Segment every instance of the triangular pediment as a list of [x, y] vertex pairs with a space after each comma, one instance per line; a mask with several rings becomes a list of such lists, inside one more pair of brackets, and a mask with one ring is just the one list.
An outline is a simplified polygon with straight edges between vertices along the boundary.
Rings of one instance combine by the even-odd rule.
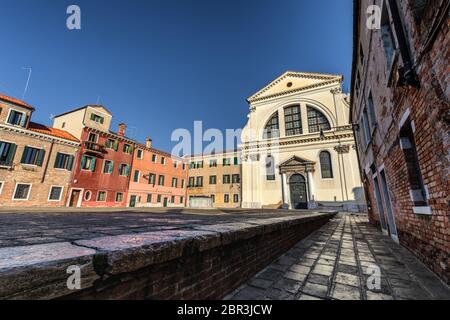
[[265, 87], [247, 99], [249, 103], [272, 98], [284, 95], [303, 91], [317, 88], [335, 83], [340, 83], [344, 77], [337, 75], [314, 73], [296, 72], [288, 71], [273, 81]]
[[302, 158], [297, 156], [293, 156], [293, 157], [284, 162], [280, 164], [280, 167], [289, 167], [294, 166], [311, 164], [315, 164], [315, 162]]

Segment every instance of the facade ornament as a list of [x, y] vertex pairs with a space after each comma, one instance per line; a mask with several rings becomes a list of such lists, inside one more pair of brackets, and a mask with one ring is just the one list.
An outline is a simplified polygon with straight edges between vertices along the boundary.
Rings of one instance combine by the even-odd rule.
[[346, 154], [350, 152], [350, 145], [340, 145], [335, 147], [334, 146], [334, 150], [339, 154]]

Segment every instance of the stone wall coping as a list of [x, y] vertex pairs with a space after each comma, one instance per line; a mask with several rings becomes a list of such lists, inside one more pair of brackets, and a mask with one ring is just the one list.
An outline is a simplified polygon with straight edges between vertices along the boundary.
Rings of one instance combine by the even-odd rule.
[[149, 232], [100, 237], [87, 240], [79, 240], [71, 242], [62, 242], [15, 247], [0, 248], [0, 299], [48, 299], [60, 297], [75, 292], [68, 289], [66, 283], [71, 274], [66, 271], [69, 266], [79, 266], [81, 271], [81, 289], [90, 288], [98, 278], [131, 272], [153, 265], [176, 259], [180, 257], [231, 244], [238, 241], [252, 238], [256, 236], [270, 233], [316, 219], [334, 215], [334, 213], [309, 213], [308, 215], [257, 219], [252, 217], [242, 222], [237, 222], [207, 225], [196, 225], [188, 227], [179, 226], [181, 229], [155, 231]]

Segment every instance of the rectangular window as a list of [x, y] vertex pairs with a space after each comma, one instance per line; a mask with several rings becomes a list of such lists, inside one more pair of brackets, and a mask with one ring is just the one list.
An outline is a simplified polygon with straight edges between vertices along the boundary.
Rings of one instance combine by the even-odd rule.
[[98, 115], [94, 113], [91, 113], [90, 119], [95, 122], [98, 123], [102, 124], [104, 123], [104, 119], [103, 117]]
[[22, 164], [26, 164], [33, 165], [42, 166], [45, 154], [45, 150], [43, 149], [39, 149], [26, 146], [23, 153], [21, 161]]
[[195, 177], [189, 177], [189, 182], [188, 187], [190, 188], [195, 187]]
[[134, 172], [133, 181], [134, 182], [136, 183], [139, 182], [140, 173], [139, 170], [135, 170]]
[[375, 107], [372, 94], [370, 91], [368, 98], [368, 107], [370, 120], [371, 130], [373, 131], [377, 123], [376, 113], [375, 111]]
[[215, 195], [214, 194], [212, 195], [211, 196], [212, 203], [215, 203]]
[[269, 181], [274, 181], [276, 180], [275, 167], [275, 160], [273, 156], [270, 155], [266, 157], [266, 162], [265, 167], [266, 165], [266, 180]]
[[113, 171], [113, 161], [108, 160], [104, 160], [104, 164], [103, 171], [104, 174], [111, 174]]
[[165, 176], [164, 175], [160, 175], [158, 179], [158, 185], [160, 186], [164, 186], [165, 178]]
[[93, 143], [97, 143], [98, 139], [98, 135], [94, 133], [89, 133], [88, 137], [88, 141]]
[[175, 203], [175, 196], [171, 196], [171, 203]]
[[153, 185], [153, 187], [156, 183], [156, 174], [150, 173], [149, 176], [149, 184]]
[[186, 165], [187, 164], [183, 163], [182, 168], [183, 171], [186, 170]]
[[64, 169], [70, 171], [72, 170], [74, 161], [74, 156], [58, 152], [56, 156], [54, 167], [58, 169]]
[[238, 157], [234, 157], [234, 165], [239, 165], [239, 158]]
[[157, 196], [157, 202], [160, 203], [161, 203], [162, 199], [162, 197], [159, 193]]
[[155, 163], [157, 162], [157, 155], [156, 154], [152, 154], [152, 162]]
[[2, 181], [0, 181], [0, 196], [2, 194], [3, 186], [4, 186], [4, 182]]
[[15, 190], [13, 196], [13, 200], [28, 200], [30, 195], [31, 188], [31, 184], [16, 184]]
[[229, 195], [228, 194], [224, 194], [224, 203], [229, 203]]
[[173, 188], [177, 188], [178, 186], [178, 179], [176, 178], [172, 178], [172, 186]]
[[128, 154], [132, 154], [133, 150], [132, 146], [128, 144], [124, 144], [123, 148], [123, 152]]
[[217, 160], [210, 160], [209, 163], [209, 167], [217, 167]]
[[106, 200], [106, 192], [104, 191], [99, 191], [97, 195], [97, 202], [105, 202]]
[[203, 168], [203, 161], [198, 161], [196, 164], [196, 168], [199, 169]]
[[233, 174], [232, 177], [232, 182], [233, 184], [237, 184], [240, 183], [240, 174]]
[[123, 200], [123, 193], [119, 192], [116, 193], [115, 202], [122, 202]]
[[383, 6], [381, 20], [381, 36], [385, 52], [387, 64], [388, 71], [390, 71], [393, 62], [395, 51], [395, 46], [394, 39], [391, 26], [389, 15], [387, 8], [387, 3], [385, 2]]
[[49, 193], [48, 201], [60, 201], [61, 199], [63, 188], [64, 187], [56, 186], [52, 186]]
[[27, 118], [26, 114], [18, 111], [14, 110], [11, 109], [9, 116], [7, 120], [7, 123], [13, 125], [24, 127], [26, 126]]
[[16, 145], [12, 143], [4, 142], [0, 141], [0, 166], [10, 166], [12, 165], [16, 149]]
[[291, 106], [293, 107], [288, 107], [284, 109], [285, 118], [286, 136], [291, 136], [303, 134], [302, 127], [300, 110], [300, 106]]
[[203, 178], [204, 177], [200, 176], [196, 178], [196, 187], [203, 187]]
[[81, 161], [80, 166], [81, 170], [86, 170], [94, 172], [95, 171], [96, 159], [95, 157], [94, 157], [83, 155], [81, 159]]
[[166, 158], [165, 157], [161, 157], [161, 164], [164, 165], [166, 164]]
[[147, 194], [147, 203], [151, 203], [152, 201], [152, 194]]
[[362, 119], [363, 128], [364, 132], [365, 145], [367, 145], [370, 143], [371, 139], [371, 135], [369, 121], [367, 110], [366, 107], [363, 112]]
[[229, 158], [223, 158], [223, 166], [231, 166], [231, 159]]
[[183, 178], [181, 181], [181, 188], [184, 188], [185, 184], [185, 180]]
[[113, 150], [118, 151], [119, 145], [118, 141], [117, 141], [113, 139], [107, 139], [105, 142], [105, 148]]
[[239, 195], [238, 194], [234, 194], [233, 199], [234, 203], [239, 203]]
[[173, 164], [174, 168], [178, 168], [178, 162], [177, 161], [173, 161]]
[[184, 204], [184, 197], [182, 196], [180, 196], [180, 204]]
[[213, 175], [215, 176], [210, 176], [209, 179], [209, 184], [212, 185], [216, 185], [217, 181], [217, 176]]
[[142, 159], [143, 157], [143, 150], [139, 149], [138, 151], [137, 149], [137, 159]]
[[231, 176], [229, 175], [223, 175], [223, 184], [230, 184], [231, 182]]
[[119, 167], [119, 176], [124, 176], [128, 177], [130, 173], [130, 166], [126, 164], [120, 164]]
[[190, 162], [190, 169], [195, 169], [195, 162]]

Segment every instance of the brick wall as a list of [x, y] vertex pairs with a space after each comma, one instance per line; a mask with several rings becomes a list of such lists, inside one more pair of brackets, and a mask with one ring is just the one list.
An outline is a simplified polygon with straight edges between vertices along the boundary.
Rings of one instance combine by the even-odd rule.
[[[306, 236], [329, 221], [332, 215], [323, 215], [308, 219], [293, 219], [277, 225], [275, 224], [267, 227], [267, 232], [258, 232], [253, 236], [247, 237], [252, 231], [241, 230], [227, 236], [232, 240], [208, 250], [199, 252], [192, 246], [185, 246], [180, 258], [149, 266], [132, 272], [106, 276], [96, 282], [92, 287], [62, 298], [69, 299], [221, 299], [234, 290]], [[222, 243], [226, 242], [222, 235]], [[98, 272], [101, 267], [96, 267]]]
[[[365, 187], [370, 204], [369, 217], [374, 224], [380, 225], [379, 211], [374, 193], [373, 167], [378, 171], [384, 166], [388, 184], [389, 194], [392, 200], [394, 218], [398, 233], [399, 242], [413, 252], [446, 282], [450, 281], [450, 264], [449, 215], [448, 211], [450, 171], [449, 104], [448, 66], [450, 41], [448, 19], [438, 26], [435, 40], [427, 38], [433, 25], [437, 23], [436, 14], [446, 1], [430, 2], [420, 23], [414, 18], [410, 5], [413, 1], [404, 1], [399, 5], [412, 59], [416, 65], [415, 70], [420, 86], [416, 87], [398, 84], [398, 68], [404, 65], [400, 56], [391, 76], [386, 68], [385, 53], [379, 31], [367, 32], [365, 11], [372, 1], [366, 0], [361, 3], [360, 11], [359, 32], [355, 46], [361, 44], [366, 58], [363, 66], [358, 55], [355, 69], [361, 72], [361, 95], [353, 98], [352, 114], [354, 121], [358, 123], [360, 114], [365, 105], [366, 96], [371, 92], [376, 106], [377, 124], [368, 147], [363, 143], [362, 130], [358, 134], [358, 150], [360, 158], [360, 165], [366, 176]], [[415, 204], [409, 192], [416, 189], [419, 179], [419, 172], [414, 173], [409, 163], [413, 155], [408, 151], [402, 150], [400, 146], [400, 123], [408, 112], [413, 128], [413, 132], [421, 178], [428, 193], [427, 205], [431, 208], [432, 215], [422, 215], [414, 213], [413, 208]], [[428, 51], [424, 51], [428, 42]], [[389, 81], [390, 75], [394, 81]], [[380, 0], [374, 4], [381, 4]]]

